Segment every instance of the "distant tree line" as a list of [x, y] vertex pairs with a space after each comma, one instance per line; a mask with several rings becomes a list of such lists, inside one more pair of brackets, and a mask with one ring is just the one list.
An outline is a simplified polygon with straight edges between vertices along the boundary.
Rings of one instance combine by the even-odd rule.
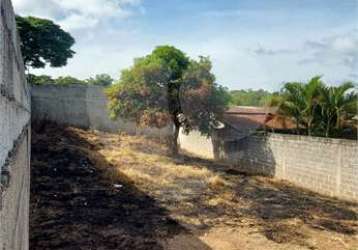
[[245, 90], [234, 90], [230, 91], [230, 104], [233, 106], [256, 106], [254, 107], [264, 106], [268, 103], [272, 95], [272, 93], [268, 91], [262, 89], [256, 90], [249, 89]]
[[61, 76], [57, 78], [52, 78], [51, 76], [45, 75], [40, 75], [28, 74], [27, 78], [29, 83], [33, 85], [57, 84], [60, 85], [70, 85], [74, 84], [89, 85], [103, 86], [106, 87], [111, 85], [114, 81], [110, 75], [106, 74], [99, 74], [93, 77], [83, 80], [81, 80], [71, 76]]

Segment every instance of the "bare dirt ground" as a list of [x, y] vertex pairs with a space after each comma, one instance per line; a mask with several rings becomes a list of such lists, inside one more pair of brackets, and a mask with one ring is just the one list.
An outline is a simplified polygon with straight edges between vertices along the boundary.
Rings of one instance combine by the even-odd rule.
[[53, 250], [58, 249], [101, 249], [200, 250], [291, 249], [358, 250], [358, 205], [318, 195], [283, 182], [275, 181], [262, 177], [246, 176], [233, 169], [207, 161], [188, 156], [184, 156], [174, 159], [166, 156], [166, 147], [159, 141], [142, 137], [91, 132], [73, 128], [62, 128], [54, 125], [35, 127], [32, 138], [32, 169], [30, 239], [31, 249]]

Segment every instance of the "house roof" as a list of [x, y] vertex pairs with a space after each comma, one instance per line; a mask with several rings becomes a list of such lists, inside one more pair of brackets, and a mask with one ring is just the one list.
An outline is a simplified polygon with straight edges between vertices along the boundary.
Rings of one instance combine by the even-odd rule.
[[233, 106], [235, 107], [231, 107], [224, 113], [229, 114], [238, 114], [259, 115], [272, 114], [276, 114], [278, 109], [277, 107], [260, 107], [242, 106]]
[[289, 119], [279, 115], [277, 112], [277, 107], [255, 107], [239, 106], [235, 106], [227, 110], [224, 115], [224, 122], [236, 129], [242, 131], [250, 131], [264, 128], [273, 129], [289, 129], [294, 128], [294, 123]]

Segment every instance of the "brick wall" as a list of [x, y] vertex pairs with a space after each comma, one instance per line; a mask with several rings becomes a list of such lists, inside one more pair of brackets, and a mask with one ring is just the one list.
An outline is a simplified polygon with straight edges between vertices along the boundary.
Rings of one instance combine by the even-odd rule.
[[0, 0], [0, 181], [0, 249], [5, 250], [23, 250], [28, 249], [28, 236], [30, 169], [30, 93], [25, 80], [23, 61], [20, 51], [13, 9], [10, 0]]

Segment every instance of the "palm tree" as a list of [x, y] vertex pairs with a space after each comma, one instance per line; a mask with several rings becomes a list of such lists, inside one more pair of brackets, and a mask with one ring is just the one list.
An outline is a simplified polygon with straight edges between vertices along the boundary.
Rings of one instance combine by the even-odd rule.
[[304, 121], [305, 119], [308, 135], [312, 135], [313, 130], [315, 125], [314, 123], [317, 122], [317, 113], [319, 102], [320, 91], [324, 86], [319, 75], [311, 79], [305, 86], [303, 91], [305, 104], [304, 115]]
[[301, 127], [306, 129], [308, 135], [311, 135], [314, 127], [314, 123], [317, 117], [316, 115], [319, 102], [319, 96], [320, 90], [323, 86], [320, 76], [316, 76], [311, 79], [307, 84], [295, 82], [290, 82], [285, 84], [282, 90], [282, 96], [281, 101], [278, 106], [279, 108], [279, 112], [286, 116], [293, 118], [295, 120], [297, 132], [298, 134]]
[[340, 133], [342, 129], [344, 122], [350, 120], [357, 114], [357, 110], [358, 94], [351, 90], [354, 88], [354, 84], [350, 82], [346, 82], [339, 86], [335, 87], [325, 87], [321, 88], [320, 93], [321, 120], [321, 123], [325, 133], [326, 138], [327, 137], [331, 136], [334, 130], [338, 133]]
[[278, 102], [279, 101], [278, 105], [279, 111], [280, 114], [287, 117], [293, 118], [296, 124], [296, 128], [297, 134], [299, 134], [300, 128], [303, 124], [302, 110], [304, 109], [304, 104], [302, 96], [303, 84], [294, 82], [296, 83], [286, 83], [282, 90], [281, 98], [277, 98]]

